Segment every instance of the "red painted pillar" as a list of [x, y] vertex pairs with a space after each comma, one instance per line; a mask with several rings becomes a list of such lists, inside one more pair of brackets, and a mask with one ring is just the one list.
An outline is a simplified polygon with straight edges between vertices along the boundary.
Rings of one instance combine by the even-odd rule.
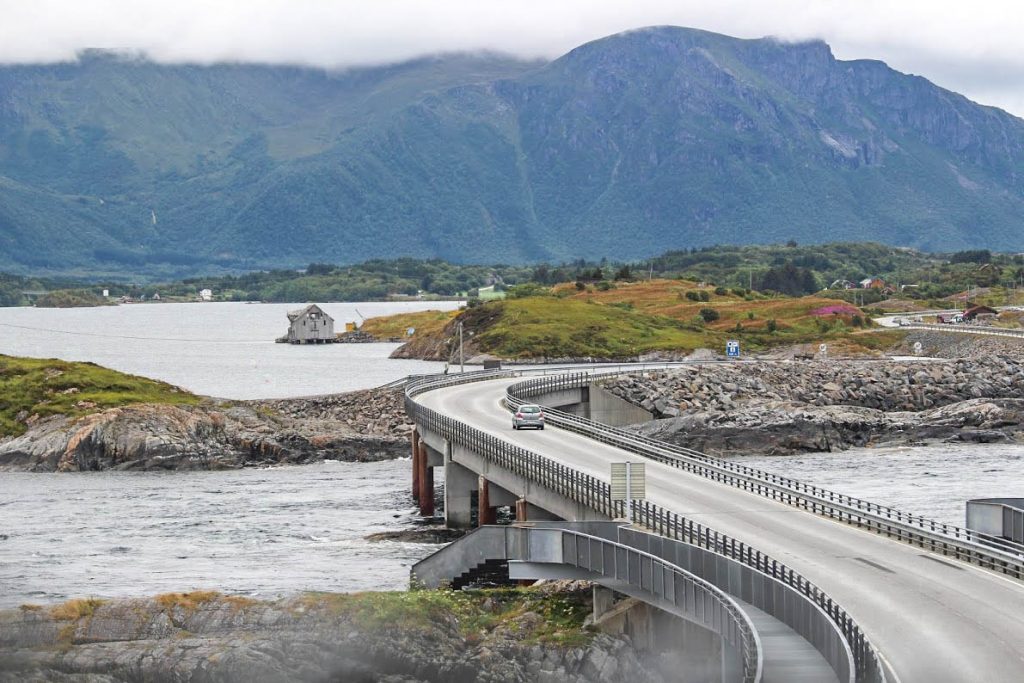
[[414, 500], [418, 501], [420, 484], [419, 477], [420, 475], [419, 466], [420, 452], [419, 435], [417, 430], [413, 430], [411, 438], [412, 438], [412, 496]]
[[491, 525], [496, 524], [496, 509], [490, 505], [489, 494], [489, 481], [481, 475], [478, 480], [478, 526]]
[[516, 522], [524, 522], [528, 521], [528, 503], [526, 499], [522, 498], [516, 501]]
[[418, 472], [419, 494], [418, 499], [421, 515], [426, 516], [433, 516], [434, 512], [434, 492], [433, 469], [428, 466], [428, 458], [426, 450], [426, 445], [421, 443], [419, 449], [419, 463]]

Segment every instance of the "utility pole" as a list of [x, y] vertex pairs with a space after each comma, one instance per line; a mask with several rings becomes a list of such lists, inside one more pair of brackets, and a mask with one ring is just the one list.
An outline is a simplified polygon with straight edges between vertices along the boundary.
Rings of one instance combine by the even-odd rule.
[[459, 337], [459, 349], [460, 369], [460, 373], [464, 373], [464, 364], [463, 341], [463, 322], [459, 321], [458, 325]]

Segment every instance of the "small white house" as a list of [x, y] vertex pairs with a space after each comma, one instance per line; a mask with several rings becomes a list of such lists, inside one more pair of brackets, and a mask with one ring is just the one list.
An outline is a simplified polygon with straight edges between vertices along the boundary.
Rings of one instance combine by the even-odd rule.
[[211, 289], [202, 289], [199, 293], [199, 297], [198, 297], [200, 301], [213, 301], [213, 293]]

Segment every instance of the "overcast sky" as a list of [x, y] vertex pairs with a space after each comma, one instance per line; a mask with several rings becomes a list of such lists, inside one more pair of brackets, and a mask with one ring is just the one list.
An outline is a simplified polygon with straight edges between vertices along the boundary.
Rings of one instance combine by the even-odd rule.
[[881, 58], [900, 71], [919, 74], [982, 103], [996, 105], [1024, 117], [1024, 2], [1007, 0], [453, 0], [0, 0], [0, 62], [49, 62], [73, 59], [78, 50], [89, 47], [140, 49], [155, 60], [208, 62], [224, 60], [293, 63], [334, 67], [387, 62], [437, 52], [488, 49], [529, 57], [555, 57], [583, 42], [623, 30], [657, 24], [690, 26], [741, 37], [776, 36], [787, 39], [825, 38], [840, 59]]

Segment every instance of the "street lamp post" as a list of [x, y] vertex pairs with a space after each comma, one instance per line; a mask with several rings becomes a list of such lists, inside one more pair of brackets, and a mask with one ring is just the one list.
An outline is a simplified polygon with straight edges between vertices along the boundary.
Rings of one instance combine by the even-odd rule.
[[459, 349], [460, 369], [460, 373], [464, 373], [464, 364], [463, 341], [463, 322], [459, 321], [458, 327], [459, 337]]

